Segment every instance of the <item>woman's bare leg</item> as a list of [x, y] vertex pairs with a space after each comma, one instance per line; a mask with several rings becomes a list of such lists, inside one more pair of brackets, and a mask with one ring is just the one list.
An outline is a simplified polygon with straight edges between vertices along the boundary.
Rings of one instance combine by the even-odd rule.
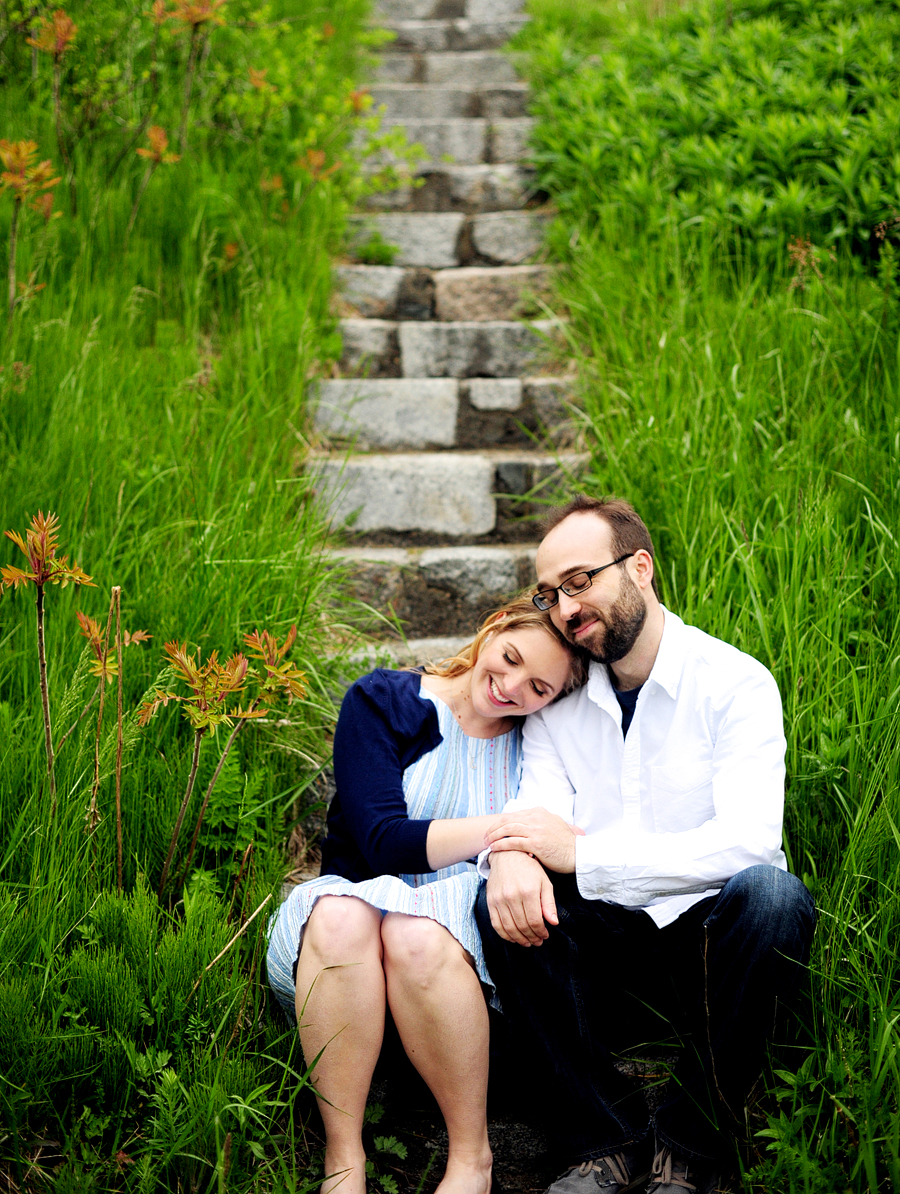
[[381, 911], [354, 897], [322, 895], [306, 923], [297, 971], [296, 1008], [301, 1042], [307, 1065], [315, 1064], [313, 1079], [326, 1132], [325, 1174], [334, 1176], [322, 1185], [322, 1194], [365, 1194], [365, 1157], [361, 1136], [364, 1112], [371, 1080], [383, 1040], [385, 1016], [385, 979], [382, 962]]
[[446, 928], [427, 918], [388, 912], [381, 926], [388, 1002], [406, 1052], [436, 1098], [447, 1125], [449, 1144], [447, 1168], [437, 1194], [489, 1194], [492, 1157], [487, 1135], [486, 1106], [489, 1051], [488, 1013], [478, 978], [466, 952]]

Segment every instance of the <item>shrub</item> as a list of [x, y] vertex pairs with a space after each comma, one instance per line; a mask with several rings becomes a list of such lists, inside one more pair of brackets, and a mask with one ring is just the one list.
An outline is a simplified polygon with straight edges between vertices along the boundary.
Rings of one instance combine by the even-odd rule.
[[895, 6], [879, 0], [820, 4], [807, 0], [701, 0], [611, 38], [600, 55], [592, 57], [566, 37], [539, 28], [524, 35], [539, 91], [534, 110], [541, 119], [533, 144], [542, 183], [565, 212], [592, 220], [591, 212], [609, 204], [628, 215], [627, 227], [703, 223], [781, 245], [788, 234], [851, 247], [857, 253], [876, 256], [885, 232], [894, 236], [900, 201], [900, 17]]

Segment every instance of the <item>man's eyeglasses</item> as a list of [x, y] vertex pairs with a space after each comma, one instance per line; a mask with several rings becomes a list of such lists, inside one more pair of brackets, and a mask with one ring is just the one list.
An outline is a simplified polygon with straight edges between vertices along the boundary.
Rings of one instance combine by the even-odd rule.
[[574, 596], [590, 587], [594, 577], [606, 569], [619, 564], [632, 557], [635, 553], [631, 552], [595, 569], [577, 573], [557, 588], [550, 588], [540, 590], [532, 596], [532, 601], [538, 610], [545, 611], [550, 609], [558, 603], [558, 595], [560, 591], [570, 597]]

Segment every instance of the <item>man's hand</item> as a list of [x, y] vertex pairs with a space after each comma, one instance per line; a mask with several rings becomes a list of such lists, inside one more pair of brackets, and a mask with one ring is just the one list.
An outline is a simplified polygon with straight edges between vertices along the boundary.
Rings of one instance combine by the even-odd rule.
[[549, 935], [545, 922], [556, 926], [558, 920], [552, 884], [544, 869], [536, 860], [521, 852], [510, 852], [491, 856], [491, 869], [487, 884], [487, 899], [493, 928], [503, 940], [526, 946], [539, 946]]
[[560, 817], [541, 807], [525, 810], [514, 810], [500, 815], [490, 826], [485, 836], [485, 845], [491, 848], [491, 867], [499, 852], [518, 851], [533, 855], [548, 869], [560, 873], [573, 873], [575, 869], [575, 836], [584, 835], [583, 830], [566, 822]]

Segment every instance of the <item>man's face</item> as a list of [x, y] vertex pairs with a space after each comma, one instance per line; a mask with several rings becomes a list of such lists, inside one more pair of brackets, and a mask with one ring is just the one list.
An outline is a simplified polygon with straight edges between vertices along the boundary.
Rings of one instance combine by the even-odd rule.
[[[571, 598], [559, 591], [557, 604], [549, 611], [553, 623], [569, 641], [585, 649], [599, 662], [611, 664], [623, 659], [632, 649], [644, 625], [647, 613], [645, 596], [628, 573], [626, 563], [610, 568], [593, 578], [591, 586]], [[536, 560], [539, 588], [557, 588], [575, 574], [606, 564], [615, 558], [610, 527], [592, 512], [571, 514], [547, 535], [539, 547]]]

